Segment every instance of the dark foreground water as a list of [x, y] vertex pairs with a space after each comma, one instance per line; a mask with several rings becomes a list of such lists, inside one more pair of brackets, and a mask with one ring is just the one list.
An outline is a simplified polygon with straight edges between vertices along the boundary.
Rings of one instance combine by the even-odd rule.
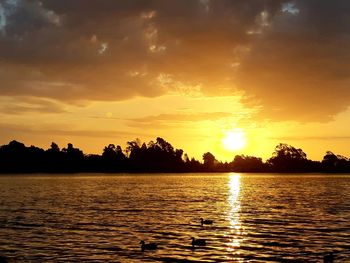
[[[0, 255], [5, 256], [15, 262], [157, 262], [320, 262], [326, 252], [336, 251], [336, 262], [350, 262], [350, 176], [329, 175], [259, 175], [237, 174], [185, 174], [181, 175], [124, 175], [20, 176], [0, 176]], [[156, 251], [140, 252], [139, 240], [158, 243], [160, 248]], [[191, 250], [191, 237], [207, 239], [207, 247]], [[200, 226], [200, 217], [214, 220], [214, 226]]]

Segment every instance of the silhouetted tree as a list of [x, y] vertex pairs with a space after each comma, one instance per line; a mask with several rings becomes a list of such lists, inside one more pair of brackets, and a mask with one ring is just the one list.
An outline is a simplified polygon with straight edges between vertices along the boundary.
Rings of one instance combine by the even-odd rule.
[[213, 170], [215, 165], [217, 162], [217, 161], [215, 157], [212, 153], [208, 152], [207, 152], [203, 154], [203, 162], [204, 162], [203, 164], [205, 169], [209, 170]]
[[137, 138], [137, 139], [132, 141], [128, 141], [127, 144], [126, 150], [127, 156], [128, 158], [132, 158], [132, 154], [133, 155], [137, 154], [140, 149], [142, 144], [141, 145], [141, 141]]
[[109, 145], [105, 147], [103, 151], [102, 156], [105, 160], [114, 161], [121, 161], [125, 160], [126, 156], [124, 154], [122, 149], [120, 145], [115, 146], [114, 144], [109, 144]]
[[[102, 157], [101, 155], [93, 154], [89, 154], [84, 156], [84, 166], [82, 170], [80, 171], [89, 172], [111, 172], [109, 168], [110, 167], [105, 167], [105, 163], [102, 161]], [[116, 170], [115, 172], [117, 172]]]
[[109, 172], [116, 171], [122, 171], [125, 169], [125, 165], [126, 157], [123, 152], [122, 148], [119, 145], [115, 146], [114, 144], [110, 144], [104, 148], [102, 155], [103, 164], [106, 171], [111, 171]]
[[74, 147], [72, 143], [68, 143], [67, 148], [63, 148], [61, 151], [63, 154], [63, 162], [64, 170], [72, 172], [77, 172], [83, 169], [84, 157], [84, 156], [83, 152], [79, 149]]
[[191, 159], [186, 162], [185, 161], [184, 167], [185, 171], [190, 172], [199, 172], [203, 171], [203, 166], [199, 161], [194, 158], [191, 158]]
[[230, 166], [233, 171], [240, 172], [259, 172], [266, 171], [266, 166], [263, 162], [261, 158], [256, 157], [252, 156], [240, 155], [236, 155], [234, 159], [230, 164]]
[[0, 165], [2, 172], [35, 172], [35, 167], [40, 166], [44, 159], [44, 151], [41, 149], [34, 146], [26, 147], [23, 143], [13, 140], [8, 145], [4, 145], [0, 147]]
[[31, 145], [31, 146], [26, 148], [26, 153], [27, 151], [25, 163], [26, 168], [27, 166], [28, 171], [33, 172], [37, 171], [38, 167], [44, 167], [45, 157], [45, 151], [42, 149]]
[[60, 149], [58, 145], [54, 142], [52, 142], [50, 148], [46, 151], [48, 152], [59, 153], [60, 151]]
[[298, 149], [290, 145], [286, 144], [280, 143], [275, 148], [273, 155], [267, 162], [271, 167], [273, 171], [286, 172], [307, 171], [307, 165], [308, 161], [305, 154], [302, 149]]
[[322, 162], [323, 170], [327, 171], [340, 172], [345, 172], [350, 170], [349, 167], [350, 169], [349, 159], [341, 155], [337, 155], [330, 151], [327, 151], [325, 156], [323, 158]]
[[251, 156], [237, 155], [231, 163], [224, 163], [217, 161], [214, 155], [209, 152], [203, 153], [203, 164], [193, 158], [190, 159], [187, 154], [183, 154], [183, 150], [174, 148], [171, 144], [162, 138], [158, 137], [155, 141], [151, 141], [147, 144], [142, 142], [138, 139], [127, 142], [126, 156], [121, 147], [110, 144], [103, 149], [102, 155], [84, 155], [83, 151], [75, 147], [70, 142], [66, 147], [61, 150], [57, 144], [53, 142], [47, 151], [34, 146], [26, 147], [23, 143], [13, 140], [7, 145], [0, 146], [0, 173], [51, 172], [63, 172], [67, 173], [78, 172], [228, 172], [232, 171], [243, 172], [260, 172], [264, 171], [277, 172], [350, 172], [350, 162], [348, 158], [328, 151], [324, 157], [322, 162], [308, 160], [306, 155], [302, 150], [286, 144], [280, 144], [276, 146], [273, 156], [264, 163], [261, 158]]
[[45, 151], [45, 161], [44, 170], [48, 171], [49, 172], [58, 172], [63, 171], [64, 167], [63, 166], [64, 153], [61, 152], [59, 146], [54, 142], [52, 142], [50, 148]]
[[183, 162], [186, 163], [190, 162], [190, 161], [189, 157], [187, 153], [186, 152], [183, 156]]
[[182, 158], [183, 152], [184, 151], [176, 149], [176, 151], [173, 146], [162, 138], [158, 137], [155, 142], [151, 141], [146, 145], [145, 143], [141, 143], [138, 139], [131, 141], [127, 143], [127, 150], [129, 158], [128, 161], [129, 168], [134, 171], [147, 171], [151, 172], [172, 171], [182, 171], [184, 166]]

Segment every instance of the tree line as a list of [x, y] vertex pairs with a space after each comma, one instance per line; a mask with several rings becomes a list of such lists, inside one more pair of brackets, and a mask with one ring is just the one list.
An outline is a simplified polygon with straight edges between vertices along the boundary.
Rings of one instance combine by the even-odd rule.
[[169, 172], [179, 173], [184, 172], [274, 172], [297, 173], [314, 172], [337, 173], [350, 173], [350, 160], [346, 157], [327, 151], [322, 161], [309, 160], [303, 150], [290, 145], [281, 143], [276, 146], [270, 158], [265, 161], [258, 157], [245, 155], [236, 155], [231, 162], [219, 162], [211, 152], [205, 152], [201, 161], [189, 157], [182, 149], [175, 149], [169, 142], [159, 137], [146, 144], [138, 139], [128, 142], [125, 149], [118, 145], [110, 144], [104, 147], [101, 155], [95, 154], [86, 154], [81, 150], [70, 143], [66, 147], [61, 149], [54, 141], [49, 148], [45, 150], [35, 146], [26, 147], [23, 143], [14, 140], [5, 145], [0, 146], [0, 173], [77, 173], [84, 172], [121, 173], [125, 172], [132, 173], [146, 173]]

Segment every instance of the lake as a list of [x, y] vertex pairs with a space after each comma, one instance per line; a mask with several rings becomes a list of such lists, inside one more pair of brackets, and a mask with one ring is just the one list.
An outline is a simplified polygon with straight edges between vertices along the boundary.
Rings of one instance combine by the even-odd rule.
[[[336, 262], [350, 262], [350, 175], [280, 175], [223, 173], [221, 174], [161, 174], [115, 175], [85, 174], [71, 175], [0, 176], [0, 254], [16, 262], [212, 262], [320, 262], [325, 254], [331, 251], [335, 252]], [[141, 252], [139, 244], [141, 240], [158, 243], [159, 250]], [[207, 247], [191, 249], [191, 237], [207, 239]], [[213, 225], [200, 226], [200, 218], [215, 220]]]

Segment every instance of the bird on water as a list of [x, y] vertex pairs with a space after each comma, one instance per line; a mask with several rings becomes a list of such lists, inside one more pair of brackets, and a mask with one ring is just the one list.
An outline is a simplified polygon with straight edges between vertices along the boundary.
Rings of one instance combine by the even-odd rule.
[[158, 247], [159, 246], [155, 243], [150, 243], [146, 244], [143, 240], [141, 242], [140, 240], [141, 247], [141, 251], [144, 252], [146, 250], [156, 250]]
[[202, 227], [204, 225], [212, 225], [213, 224], [213, 220], [205, 220], [202, 218], [200, 218]]
[[334, 261], [334, 256], [333, 252], [331, 252], [325, 256], [324, 257], [323, 262], [326, 263], [333, 263]]
[[206, 240], [204, 239], [197, 239], [193, 237], [191, 237], [192, 241], [192, 248], [195, 248], [195, 246], [206, 246]]

